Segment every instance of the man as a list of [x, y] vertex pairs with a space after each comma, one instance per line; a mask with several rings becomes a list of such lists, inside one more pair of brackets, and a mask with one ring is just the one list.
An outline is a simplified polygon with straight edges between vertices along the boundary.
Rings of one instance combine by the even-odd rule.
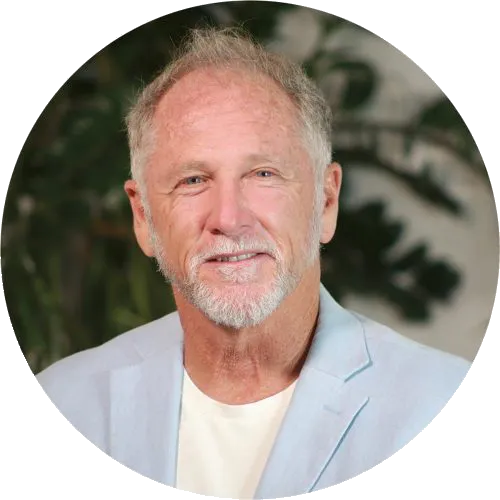
[[460, 359], [411, 342], [387, 328], [340, 307], [320, 283], [320, 245], [328, 243], [335, 233], [341, 177], [341, 166], [331, 162], [331, 117], [328, 105], [297, 65], [264, 50], [233, 30], [195, 30], [181, 53], [142, 93], [127, 118], [133, 178], [124, 185], [132, 207], [136, 239], [146, 255], [157, 260], [160, 270], [171, 283], [178, 311], [122, 335], [101, 346], [64, 359], [38, 375], [38, 379], [58, 408], [82, 434], [119, 462], [152, 479], [182, 489], [208, 495], [237, 498], [271, 498], [294, 495], [330, 486], [363, 472], [393, 454], [422, 430], [443, 407], [467, 373], [468, 364]]

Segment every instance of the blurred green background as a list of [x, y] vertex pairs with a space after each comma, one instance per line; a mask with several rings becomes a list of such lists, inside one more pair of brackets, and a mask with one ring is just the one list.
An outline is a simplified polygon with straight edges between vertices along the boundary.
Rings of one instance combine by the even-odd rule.
[[[259, 40], [272, 47], [280, 38], [278, 27], [282, 15], [302, 7], [270, 2], [229, 2], [183, 10], [148, 23], [118, 39], [85, 63], [58, 91], [39, 118], [26, 141], [13, 174], [6, 203], [2, 228], [2, 275], [8, 309], [19, 343], [34, 372], [67, 355], [99, 344], [120, 333], [175, 309], [172, 296], [152, 261], [143, 256], [133, 238], [130, 209], [122, 187], [130, 169], [123, 118], [137, 90], [159, 72], [188, 28], [209, 25], [238, 25], [247, 28]], [[377, 93], [379, 74], [377, 66], [345, 51], [329, 49], [327, 44], [348, 22], [328, 14], [318, 14], [319, 30], [314, 47], [304, 62], [306, 70], [324, 90], [335, 111], [334, 158], [345, 167], [338, 233], [322, 254], [323, 282], [341, 303], [346, 294], [357, 294], [386, 301], [408, 321], [426, 322], [432, 315], [434, 304], [449, 300], [461, 285], [461, 275], [453, 262], [430, 253], [428, 242], [416, 244], [399, 253], [393, 251], [404, 234], [405, 222], [389, 216], [383, 199], [354, 206], [350, 202], [350, 172], [358, 168], [377, 169], [392, 177], [412, 195], [452, 217], [461, 217], [466, 209], [435, 176], [432, 163], [419, 171], [406, 168], [399, 161], [382, 152], [381, 141], [388, 134], [399, 137], [409, 155], [415, 142], [441, 147], [468, 165], [477, 177], [488, 183], [486, 172], [471, 135], [452, 104], [444, 96], [426, 105], [409, 122], [395, 124], [362, 114]], [[363, 30], [350, 24], [351, 30]], [[342, 133], [342, 141], [335, 140]]]

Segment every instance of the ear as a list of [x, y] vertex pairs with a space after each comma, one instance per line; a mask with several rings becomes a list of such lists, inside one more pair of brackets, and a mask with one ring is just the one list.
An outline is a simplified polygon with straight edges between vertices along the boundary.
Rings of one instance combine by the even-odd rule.
[[334, 162], [326, 168], [324, 178], [324, 202], [322, 216], [321, 236], [320, 240], [322, 244], [328, 243], [332, 238], [336, 229], [339, 205], [339, 198], [342, 179], [342, 170], [340, 165]]
[[125, 191], [129, 199], [133, 216], [133, 226], [136, 239], [140, 247], [146, 256], [150, 257], [154, 257], [154, 250], [150, 241], [150, 231], [145, 212], [145, 205], [142, 199], [140, 191], [137, 182], [133, 180], [126, 180], [124, 187]]

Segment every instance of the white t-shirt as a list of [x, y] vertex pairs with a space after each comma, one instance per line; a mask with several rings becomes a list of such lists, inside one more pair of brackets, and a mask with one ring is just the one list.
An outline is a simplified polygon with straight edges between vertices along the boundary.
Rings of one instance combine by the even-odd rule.
[[240, 499], [248, 499], [253, 497], [269, 454], [294, 390], [295, 383], [276, 395], [254, 403], [239, 405], [231, 405], [220, 403], [208, 397], [197, 388], [185, 370], [184, 377], [178, 455], [176, 488], [186, 491], [211, 496]]

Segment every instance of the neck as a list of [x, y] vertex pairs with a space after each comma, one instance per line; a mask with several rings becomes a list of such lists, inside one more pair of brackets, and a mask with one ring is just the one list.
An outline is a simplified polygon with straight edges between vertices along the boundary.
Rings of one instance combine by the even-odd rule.
[[259, 325], [234, 331], [213, 323], [202, 313], [185, 299], [174, 286], [173, 290], [184, 333], [184, 365], [193, 382], [206, 394], [216, 400], [229, 404], [242, 404], [257, 401], [276, 394], [294, 382], [301, 370], [311, 343], [319, 311], [319, 290], [320, 276], [319, 261], [307, 270], [295, 290], [287, 296], [275, 312]]

